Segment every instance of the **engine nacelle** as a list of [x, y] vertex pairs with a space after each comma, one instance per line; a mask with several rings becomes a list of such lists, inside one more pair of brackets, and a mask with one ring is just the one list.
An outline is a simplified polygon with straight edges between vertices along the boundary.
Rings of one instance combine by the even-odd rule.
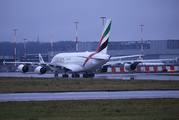
[[107, 72], [107, 67], [103, 66], [105, 67], [99, 68], [96, 70], [98, 73], [102, 73]]
[[124, 66], [125, 69], [130, 71], [131, 70], [135, 70], [137, 66], [138, 65], [125, 63]]
[[25, 73], [28, 72], [29, 68], [27, 65], [24, 65], [22, 64], [18, 66], [18, 71], [23, 72], [21, 73]]
[[45, 73], [46, 73], [46, 68], [39, 66], [35, 69], [35, 71], [36, 73], [41, 75]]

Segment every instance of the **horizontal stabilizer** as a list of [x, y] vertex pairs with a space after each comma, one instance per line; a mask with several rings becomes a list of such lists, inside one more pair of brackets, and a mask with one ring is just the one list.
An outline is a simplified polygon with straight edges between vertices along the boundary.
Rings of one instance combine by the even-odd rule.
[[111, 57], [110, 60], [119, 59], [124, 58], [135, 57], [142, 56], [140, 55], [131, 55], [127, 56], [123, 56], [115, 57]]
[[3, 62], [4, 66], [5, 64], [5, 59]]

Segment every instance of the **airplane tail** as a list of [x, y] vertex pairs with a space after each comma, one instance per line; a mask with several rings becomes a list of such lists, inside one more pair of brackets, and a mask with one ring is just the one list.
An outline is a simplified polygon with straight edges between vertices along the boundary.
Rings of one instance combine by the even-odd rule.
[[140, 57], [136, 60], [142, 60], [141, 56], [138, 56]]
[[40, 53], [39, 55], [39, 62], [41, 63], [45, 63]]
[[101, 39], [99, 43], [98, 47], [96, 51], [98, 53], [106, 54], [107, 52], [108, 43], [110, 30], [112, 20], [110, 19], [108, 19], [106, 23], [102, 34]]

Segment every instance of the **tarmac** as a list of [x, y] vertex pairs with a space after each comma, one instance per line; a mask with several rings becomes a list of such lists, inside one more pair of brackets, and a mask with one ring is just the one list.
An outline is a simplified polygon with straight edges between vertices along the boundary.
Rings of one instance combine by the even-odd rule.
[[[125, 73], [123, 74], [119, 73], [121, 74], [114, 73], [116, 74], [110, 73], [112, 74], [107, 73], [109, 74], [95, 74], [95, 77], [93, 78], [108, 79], [122, 79], [126, 80], [128, 79], [147, 80], [179, 80], [179, 73]], [[27, 73], [25, 74], [17, 72], [6, 72], [4, 73], [0, 73], [0, 77], [29, 77], [46, 78], [54, 78], [54, 74], [45, 74], [41, 75], [34, 73]], [[59, 74], [59, 78], [62, 78], [62, 74]], [[72, 78], [71, 75], [72, 74], [69, 74], [69, 78]], [[80, 78], [83, 78], [82, 75], [83, 74], [80, 74]]]

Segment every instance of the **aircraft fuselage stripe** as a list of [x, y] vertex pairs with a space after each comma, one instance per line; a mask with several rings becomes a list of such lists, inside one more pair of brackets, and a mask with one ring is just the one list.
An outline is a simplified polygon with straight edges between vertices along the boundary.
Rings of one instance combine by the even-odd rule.
[[93, 53], [88, 56], [90, 57], [86, 59], [83, 65], [83, 68], [88, 61], [89, 59], [90, 58], [96, 54], [96, 52]]
[[101, 38], [100, 42], [96, 51], [96, 53], [100, 51], [99, 50], [101, 45], [101, 43], [103, 39], [104, 33], [103, 36]]

